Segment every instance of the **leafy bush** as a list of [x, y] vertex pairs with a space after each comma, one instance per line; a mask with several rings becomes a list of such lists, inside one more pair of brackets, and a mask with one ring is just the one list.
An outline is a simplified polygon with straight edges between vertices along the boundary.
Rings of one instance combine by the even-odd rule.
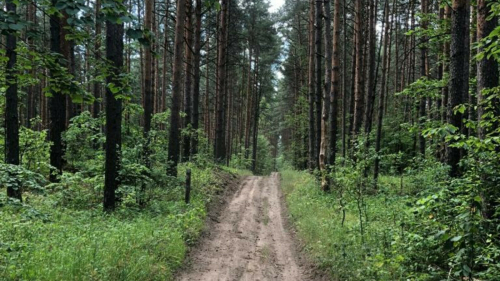
[[24, 191], [39, 192], [43, 192], [46, 181], [44, 177], [40, 174], [31, 171], [19, 165], [15, 165], [7, 164], [0, 163], [0, 186], [4, 188], [11, 187], [15, 189], [20, 189]]
[[29, 170], [34, 171], [41, 174], [48, 175], [50, 171], [49, 151], [50, 147], [50, 143], [46, 141], [47, 139], [47, 130], [37, 131], [21, 126], [20, 129], [19, 141], [20, 145], [20, 162], [22, 166]]
[[[102, 166], [103, 160], [103, 151], [95, 148], [103, 147], [105, 141], [105, 137], [101, 130], [104, 125], [104, 117], [93, 118], [88, 110], [79, 115], [71, 119], [71, 122], [67, 130], [64, 132], [63, 137], [66, 147], [65, 152], [65, 158], [68, 163], [69, 164], [78, 170], [93, 170], [93, 167]], [[95, 159], [98, 162], [94, 162]]]

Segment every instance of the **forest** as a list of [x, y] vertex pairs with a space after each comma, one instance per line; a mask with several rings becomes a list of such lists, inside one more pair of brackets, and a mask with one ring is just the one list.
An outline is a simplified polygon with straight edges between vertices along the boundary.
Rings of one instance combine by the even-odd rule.
[[492, 0], [0, 0], [0, 151], [0, 280], [500, 280], [500, 2]]

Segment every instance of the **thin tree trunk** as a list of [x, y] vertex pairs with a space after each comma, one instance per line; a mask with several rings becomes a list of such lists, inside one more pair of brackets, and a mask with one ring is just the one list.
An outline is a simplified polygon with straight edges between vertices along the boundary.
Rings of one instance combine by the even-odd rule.
[[[144, 126], [143, 130], [145, 138], [148, 138], [149, 132], [151, 129], [151, 122], [153, 114], [153, 57], [152, 59], [153, 51], [153, 41], [148, 45], [144, 46], [144, 95]], [[153, 25], [153, 10], [154, 0], [145, 0], [145, 12], [144, 23], [146, 30], [151, 31], [152, 33]], [[148, 159], [148, 153], [146, 153], [145, 158]], [[146, 152], [148, 149], [146, 146]]]
[[[102, 93], [102, 87], [101, 83], [97, 81], [93, 83], [94, 97], [93, 107], [92, 114], [93, 118], [98, 118], [99, 114], [101, 110], [100, 106]], [[96, 20], [95, 27], [95, 41], [94, 48], [96, 62], [101, 60], [101, 54], [100, 50], [101, 46], [101, 31], [102, 29], [101, 20]], [[101, 0], [96, 0], [95, 7], [95, 15], [96, 19], [98, 19], [100, 14], [101, 4]]]
[[200, 88], [200, 80], [201, 74], [200, 70], [201, 50], [201, 38], [202, 16], [202, 0], [196, 0], [196, 6], [195, 10], [196, 24], [194, 34], [194, 52], [193, 67], [193, 81], [192, 96], [193, 100], [192, 107], [192, 121], [193, 135], [191, 139], [191, 154], [195, 156], [198, 152], [198, 140], [199, 118]]
[[225, 133], [224, 111], [226, 87], [226, 37], [227, 30], [228, 8], [228, 0], [221, 0], [221, 7], [219, 29], [218, 56], [217, 90], [217, 113], [215, 130], [216, 128], [215, 145], [215, 160], [220, 163], [223, 163], [226, 158], [226, 146], [224, 133]]
[[[378, 65], [377, 60], [378, 55], [376, 51], [377, 51], [376, 25], [377, 21], [378, 0], [370, 1], [369, 32], [369, 41], [367, 53], [368, 53], [368, 71], [367, 92], [365, 105], [364, 120], [365, 123], [364, 126], [366, 136], [365, 147], [367, 152], [370, 144], [369, 135], [371, 131], [373, 120], [373, 116], [375, 100], [375, 95], [377, 80]], [[382, 30], [384, 27], [382, 25]]]
[[355, 96], [354, 114], [353, 139], [357, 136], [360, 131], [361, 125], [362, 125], [364, 105], [364, 81], [363, 60], [364, 40], [363, 33], [364, 27], [363, 20], [364, 22], [363, 8], [365, 4], [365, 0], [355, 0], [355, 29], [356, 37], [355, 50], [356, 54], [355, 65], [355, 83], [354, 98]]
[[[349, 114], [348, 110], [347, 82], [347, 31], [346, 8], [346, 0], [343, 0], [342, 8], [343, 38], [343, 43], [342, 54], [343, 58], [342, 67], [342, 109], [343, 107], [342, 114], [342, 158], [346, 159], [347, 145], [347, 137], [348, 133], [347, 126], [347, 115]], [[336, 36], [337, 30], [334, 22], [334, 36]], [[338, 48], [336, 49], [334, 49], [334, 56], [336, 51], [338, 52]], [[333, 155], [333, 159], [335, 162], [335, 156]], [[334, 143], [332, 139], [331, 141], [332, 145]], [[334, 64], [334, 72], [335, 70], [335, 62]], [[336, 12], [339, 9], [335, 8]], [[335, 163], [331, 161], [332, 165]], [[334, 48], [335, 48], [335, 41], [334, 43]], [[337, 5], [334, 6], [337, 7]], [[334, 87], [334, 85], [331, 86]]]
[[185, 129], [188, 133], [183, 136], [183, 144], [182, 161], [188, 161], [190, 156], [191, 148], [191, 139], [190, 132], [191, 134], [192, 102], [192, 86], [193, 81], [192, 77], [193, 69], [193, 54], [192, 50], [193, 44], [193, 39], [192, 8], [192, 0], [186, 0], [186, 9], [187, 13], [186, 17], [185, 38], [185, 59], [186, 57], [185, 66], [185, 72], [184, 95], [184, 115], [185, 113], [184, 122]]
[[[315, 4], [315, 53], [316, 57], [315, 72], [315, 89], [316, 123], [316, 134], [315, 141], [316, 139], [314, 157], [315, 165], [319, 167], [319, 156], [320, 152], [321, 140], [322, 132], [321, 134], [322, 120], [323, 99], [322, 74], [322, 60], [323, 56], [322, 49], [322, 18], [323, 16], [322, 1], [316, 1]], [[327, 109], [325, 106], [325, 112]], [[324, 117], [327, 118], [327, 115]]]
[[[426, 148], [425, 143], [425, 139], [422, 132], [424, 128], [426, 115], [426, 97], [420, 97], [419, 106], [419, 144], [420, 154], [425, 158], [425, 150]], [[420, 45], [421, 57], [421, 77], [428, 77], [427, 60], [428, 60], [427, 55], [427, 36], [423, 36], [422, 41]], [[427, 0], [421, 0], [421, 11], [426, 17], [427, 11]], [[427, 20], [423, 20], [421, 23], [421, 28], [425, 31], [428, 25]]]
[[[331, 158], [329, 163], [327, 157], [327, 147], [330, 146], [330, 151], [335, 150], [335, 143], [330, 142], [330, 145], [328, 145], [327, 131], [329, 115], [332, 111], [338, 109], [332, 104], [337, 101], [333, 97], [333, 96], [332, 87], [333, 83], [338, 83], [338, 76], [336, 81], [332, 81], [332, 65], [333, 67], [332, 55], [333, 49], [331, 21], [331, 8], [329, 0], [325, 0], [323, 4], [323, 8], [325, 28], [324, 36], [325, 46], [325, 81], [323, 91], [323, 98], [321, 126], [321, 138], [319, 158], [319, 166], [322, 173], [322, 189], [327, 192], [330, 188], [328, 184], [326, 164], [331, 164]], [[334, 127], [336, 130], [336, 113], [335, 116], [330, 116], [330, 123], [335, 123]], [[336, 8], [336, 20], [338, 20], [338, 16], [339, 4]], [[326, 106], [330, 107], [328, 112]], [[336, 4], [338, 4], [339, 0], [336, 0]], [[338, 59], [338, 54], [336, 54], [336, 59]], [[333, 138], [330, 134], [330, 140]], [[337, 25], [337, 31], [339, 32]], [[338, 41], [336, 41], [337, 45]]]
[[315, 136], [316, 138], [315, 129], [314, 100], [315, 78], [315, 74], [314, 70], [315, 66], [314, 45], [315, 40], [314, 24], [313, 24], [315, 17], [315, 1], [311, 0], [310, 3], [309, 28], [309, 53], [308, 84], [309, 118], [309, 129], [308, 150], [308, 154], [309, 161], [308, 166], [310, 171], [314, 170], [317, 164], [315, 153]]
[[[5, 160], [6, 164], [19, 165], [19, 125], [18, 102], [18, 91], [17, 74], [15, 69], [17, 61], [17, 54], [16, 50], [17, 44], [17, 39], [15, 33], [9, 33], [6, 37], [6, 56], [8, 59], [6, 69], [6, 78], [7, 84], [5, 104], [5, 122], [6, 126], [5, 137]], [[18, 199], [22, 201], [22, 191], [20, 185], [15, 186], [9, 185], [7, 187], [7, 196], [9, 197]], [[16, 5], [13, 0], [6, 0], [6, 11], [16, 15]]]
[[387, 87], [386, 87], [389, 62], [388, 54], [389, 50], [389, 43], [390, 33], [391, 27], [388, 21], [389, 17], [389, 5], [387, 0], [385, 4], [384, 16], [384, 20], [386, 24], [384, 35], [383, 52], [382, 71], [381, 90], [379, 98], [378, 111], [377, 125], [376, 140], [375, 146], [376, 156], [374, 164], [374, 180], [376, 186], [379, 175], [380, 159], [380, 155], [382, 132], [383, 119], [384, 109], [384, 100], [386, 93]]

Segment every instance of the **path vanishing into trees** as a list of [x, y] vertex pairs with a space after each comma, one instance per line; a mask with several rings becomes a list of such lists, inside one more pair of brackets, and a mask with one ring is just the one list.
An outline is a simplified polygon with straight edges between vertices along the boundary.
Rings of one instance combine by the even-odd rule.
[[286, 226], [284, 209], [282, 203], [279, 176], [276, 172], [268, 177], [251, 176], [244, 179], [234, 194], [227, 199], [229, 203], [221, 210], [219, 218], [212, 218], [214, 224], [209, 227], [207, 235], [201, 240], [199, 245], [191, 254], [188, 267], [180, 275], [179, 280], [310, 280], [306, 269], [296, 252], [292, 237]]

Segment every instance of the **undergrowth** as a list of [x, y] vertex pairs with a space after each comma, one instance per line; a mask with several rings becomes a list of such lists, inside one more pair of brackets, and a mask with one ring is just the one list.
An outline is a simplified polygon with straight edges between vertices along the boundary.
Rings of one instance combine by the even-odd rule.
[[[400, 237], [400, 225], [405, 213], [405, 205], [384, 193], [374, 196], [366, 197], [362, 205], [358, 207], [358, 201], [346, 198], [348, 192], [344, 189], [344, 199], [336, 192], [326, 195], [319, 189], [315, 178], [310, 173], [286, 170], [282, 172], [282, 186], [290, 214], [298, 231], [299, 236], [306, 245], [308, 252], [320, 267], [329, 270], [335, 280], [399, 280], [402, 274], [399, 264], [405, 258], [401, 255], [393, 253], [392, 243], [395, 236]], [[395, 183], [395, 179], [386, 177], [381, 180], [389, 185]], [[362, 230], [360, 220], [360, 210], [361, 206]]]
[[[217, 192], [223, 188], [222, 179], [230, 170], [215, 172], [213, 167], [201, 168], [191, 164], [186, 164], [180, 167], [180, 175], [189, 167], [192, 171], [192, 197], [190, 205], [183, 203], [183, 187], [180, 180], [178, 186], [166, 188], [155, 188], [148, 191], [149, 201], [145, 209], [138, 209], [134, 200], [124, 197], [118, 210], [110, 215], [103, 214], [100, 204], [101, 192], [95, 192], [93, 184], [85, 184], [78, 180], [64, 182], [59, 186], [49, 186], [44, 190], [25, 192], [25, 202], [12, 201], [4, 196], [5, 190], [0, 190], [0, 215], [2, 219], [0, 223], [0, 280], [171, 280], [173, 272], [182, 264], [188, 247], [197, 239], [203, 228], [208, 204]], [[230, 172], [239, 172], [233, 168]]]

